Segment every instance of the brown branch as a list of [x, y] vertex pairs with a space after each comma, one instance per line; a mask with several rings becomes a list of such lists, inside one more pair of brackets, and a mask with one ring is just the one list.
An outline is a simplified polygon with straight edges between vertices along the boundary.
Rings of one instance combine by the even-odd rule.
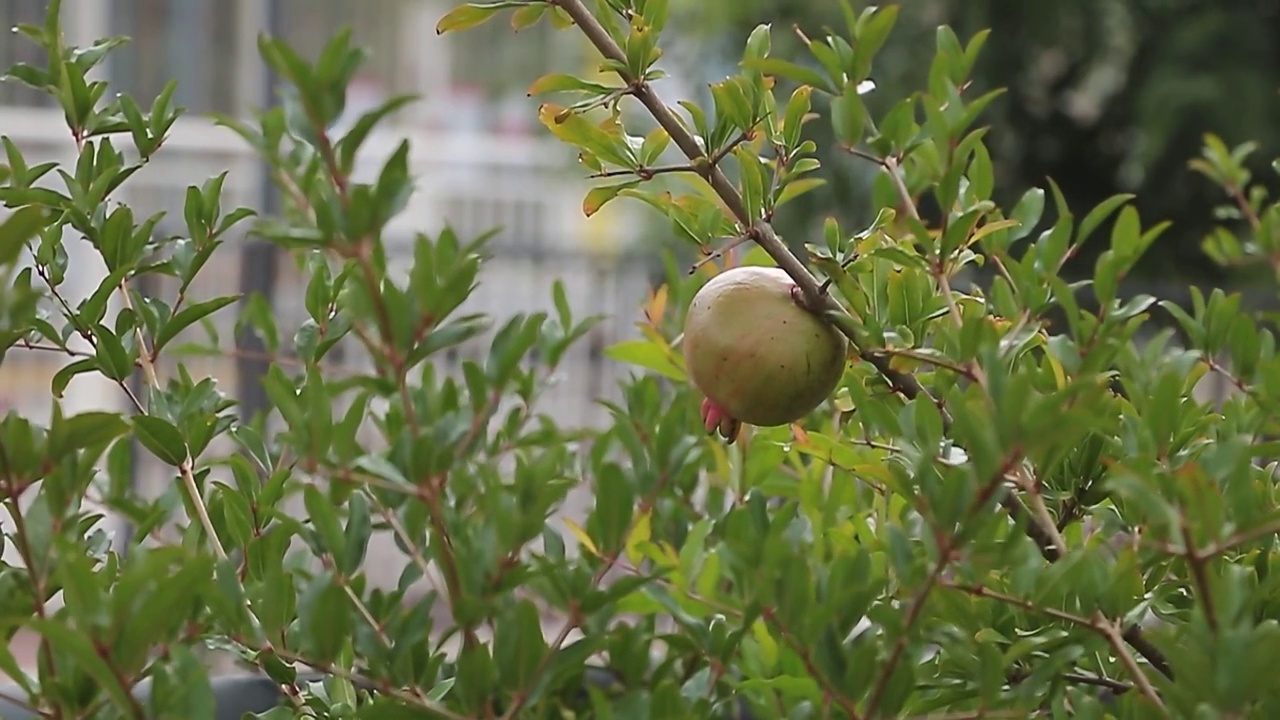
[[1256, 232], [1260, 229], [1262, 224], [1259, 216], [1249, 202], [1246, 196], [1245, 189], [1233, 183], [1225, 188], [1228, 194], [1236, 204], [1247, 221], [1251, 229]]
[[[868, 715], [873, 715], [906, 648], [912, 628], [919, 619], [929, 595], [942, 580], [942, 576], [949, 564], [957, 557], [960, 546], [953, 537], [948, 537], [935, 528], [939, 558], [935, 567], [924, 583], [917, 591], [908, 609], [902, 632], [896, 640], [893, 648], [871, 692], [867, 705]], [[966, 513], [967, 519], [983, 511], [994, 493], [1014, 466], [1021, 462], [1023, 454], [1020, 448], [1006, 454], [1000, 466], [971, 503]]]
[[1043, 607], [1024, 599], [993, 590], [981, 585], [965, 585], [943, 580], [938, 585], [977, 597], [988, 598], [1013, 606], [1029, 613], [1038, 614], [1079, 626], [1106, 639], [1121, 662], [1133, 678], [1135, 686], [1158, 707], [1164, 708], [1163, 702], [1126, 645], [1129, 640], [1125, 636], [1129, 631], [1121, 632], [1117, 623], [1098, 612], [1092, 618], [1048, 607]]
[[663, 174], [686, 173], [697, 173], [698, 169], [690, 165], [669, 165], [650, 167], [643, 166], [632, 169], [625, 169], [611, 170], [594, 173], [587, 177], [594, 179], [602, 179], [635, 176], [642, 180], [648, 180]]
[[[721, 162], [735, 149], [740, 145], [754, 137], [754, 132], [743, 131], [729, 143], [718, 150], [715, 154], [711, 156], [709, 163], [713, 168], [718, 167]], [[752, 124], [758, 123], [759, 119]]]
[[871, 354], [904, 358], [953, 372], [972, 381], [977, 379], [971, 368], [965, 367], [942, 357], [935, 356], [920, 352], [916, 349], [905, 349], [884, 348], [871, 351]]
[[[618, 74], [632, 89], [631, 94], [646, 108], [675, 144], [690, 160], [751, 238], [789, 275], [799, 288], [807, 306], [815, 312], [849, 315], [842, 305], [823, 292], [821, 284], [797, 257], [788, 248], [769, 222], [751, 217], [738, 190], [701, 148], [694, 136], [670, 108], [643, 79], [630, 77], [622, 70]], [[548, 0], [554, 5], [564, 10], [603, 56], [626, 64], [626, 56], [622, 49], [581, 0]], [[861, 347], [861, 338], [842, 323], [836, 326], [851, 341], [862, 359], [872, 365], [897, 390], [910, 399], [921, 395], [941, 407], [913, 375], [892, 368], [886, 358], [876, 356]], [[942, 410], [944, 422], [949, 427], [951, 420], [950, 415]]]
[[282, 660], [305, 666], [350, 682], [360, 687], [373, 689], [382, 695], [393, 698], [411, 706], [424, 710], [431, 715], [447, 720], [473, 720], [431, 700], [417, 697], [411, 693], [396, 687], [384, 679], [375, 679], [354, 671], [350, 671], [332, 664], [311, 660], [300, 654], [284, 648], [259, 647], [241, 636], [231, 636], [232, 640], [250, 650], [263, 654], [273, 654]]
[[1001, 505], [1015, 522], [1025, 522], [1024, 533], [1036, 544], [1045, 560], [1049, 562], [1056, 562], [1061, 558], [1061, 554], [1053, 539], [1039, 523], [1033, 521], [1026, 516], [1028, 511], [1014, 495], [1007, 495], [1000, 500]]
[[799, 657], [806, 671], [822, 689], [825, 695], [838, 705], [851, 720], [861, 720], [862, 717], [857, 710], [855, 702], [847, 696], [814, 664], [810, 650], [797, 640], [777, 619], [772, 609], [767, 607], [763, 613], [764, 619], [777, 630], [788, 647]]
[[[326, 554], [322, 560], [334, 573], [335, 582], [339, 585], [358, 613], [371, 629], [381, 646], [388, 651], [393, 651], [395, 647], [384, 626], [373, 614], [369, 607], [351, 586], [349, 579], [337, 567], [334, 556]], [[429, 695], [415, 682], [410, 682], [409, 691], [423, 702], [427, 702]]]
[[[14, 526], [12, 537], [13, 543], [24, 566], [30, 582], [33, 599], [33, 614], [43, 621], [48, 618], [46, 604], [48, 600], [47, 580], [39, 570], [35, 562], [35, 556], [19, 499], [16, 495], [10, 495], [5, 504]], [[58, 673], [53, 661], [54, 655], [47, 635], [40, 633], [38, 660], [42, 674], [51, 684], [57, 681]], [[60, 708], [55, 710], [53, 718], [62, 718], [63, 714]]]
[[[394, 324], [370, 252], [373, 242], [372, 236], [356, 239], [352, 246], [335, 249], [335, 253], [344, 260], [355, 262], [370, 295], [381, 341], [377, 344], [357, 327], [353, 328], [375, 357], [380, 354], [395, 376], [404, 413], [412, 436], [421, 436], [417, 408], [407, 382], [408, 365], [397, 349]], [[418, 480], [427, 491], [422, 498], [428, 510], [428, 523], [434, 536], [433, 543], [440, 543], [437, 555], [442, 570], [451, 608], [456, 606], [463, 594], [463, 586], [442, 503], [446, 478], [442, 475]], [[316, 131], [317, 146], [340, 203], [345, 207], [351, 204], [347, 178], [338, 163], [332, 142], [315, 109], [309, 105], [305, 108]], [[461, 628], [465, 647], [474, 647], [480, 642], [474, 628], [468, 625]]]
[[[1238, 532], [1221, 541], [1205, 546], [1197, 551], [1198, 557], [1202, 560], [1208, 560], [1233, 550], [1243, 545], [1280, 533], [1280, 518], [1254, 528]], [[1186, 555], [1190, 546], [1185, 544], [1181, 547], [1168, 543], [1143, 538], [1142, 543], [1172, 555]]]
[[1206, 560], [1200, 554], [1196, 547], [1191, 531], [1184, 514], [1180, 519], [1180, 529], [1185, 547], [1184, 556], [1190, 569], [1193, 582], [1197, 594], [1200, 598], [1207, 625], [1212, 633], [1216, 633], [1218, 629], [1218, 623], [1214, 600], [1206, 569]]
[[[1036, 480], [1019, 473], [1016, 482], [1025, 492], [1029, 500], [1031, 518], [1025, 524], [1025, 533], [1039, 548], [1043, 557], [1050, 562], [1056, 562], [1066, 550], [1060, 530], [1045, 505]], [[921, 217], [910, 193], [899, 173], [900, 166], [892, 158], [881, 158], [854, 148], [845, 148], [852, 154], [880, 166], [889, 174], [900, 198], [913, 218], [919, 221]], [[1171, 678], [1172, 671], [1162, 652], [1144, 638], [1140, 626], [1132, 625], [1123, 634], [1124, 639], [1161, 673]], [[946, 272], [940, 262], [934, 264], [933, 271], [953, 319], [959, 324], [961, 316], [954, 299]], [[1007, 499], [1001, 503], [1016, 522], [1029, 512], [1019, 501]], [[975, 362], [970, 367], [977, 382], [985, 388], [985, 377]]]
[[944, 712], [940, 715], [911, 715], [901, 720], [1022, 720], [1026, 717], [1048, 717], [1048, 712], [1041, 710], [1031, 714], [1018, 710], [967, 710], [963, 712]]
[[[824, 291], [823, 286], [789, 249], [768, 221], [751, 217], [737, 188], [709, 158], [679, 118], [643, 79], [630, 77], [620, 69], [617, 74], [632, 88], [631, 93], [646, 108], [675, 144], [693, 163], [746, 232], [797, 284], [808, 308], [820, 314], [834, 313], [838, 316], [848, 316], [848, 312]], [[950, 428], [952, 418], [942, 405], [925, 389], [914, 375], [894, 369], [887, 358], [861, 346], [861, 338], [845, 323], [836, 323], [837, 327], [851, 342], [862, 360], [876, 368], [894, 390], [908, 398], [925, 397], [939, 408], [945, 428]], [[625, 53], [581, 0], [547, 0], [551, 4], [563, 9], [601, 54], [609, 59], [626, 63]], [[1155, 667], [1167, 676], [1172, 676], [1163, 654], [1142, 636], [1141, 629], [1135, 624], [1124, 631], [1123, 638]], [[1056, 548], [1045, 542], [1053, 533], [1043, 532], [1029, 533], [1047, 559], [1056, 560]], [[858, 151], [853, 154], [872, 158], [883, 166], [884, 160]], [[891, 172], [896, 186], [905, 190], [905, 183]], [[1039, 523], [1027, 523], [1029, 528]]]
[[[188, 495], [197, 516], [198, 521], [208, 538], [212, 548], [219, 560], [227, 561], [228, 555], [212, 523], [207, 506], [194, 476], [194, 462], [190, 454], [186, 452], [186, 457], [179, 463], [178, 468], [184, 489]], [[149, 347], [142, 325], [140, 323], [134, 328], [140, 364], [146, 382], [157, 392], [162, 390], [162, 384], [155, 367], [156, 352]], [[130, 313], [134, 311], [130, 288], [126, 281], [122, 281], [119, 286], [123, 305]]]
[[1061, 676], [1061, 679], [1069, 683], [1107, 688], [1117, 693], [1124, 693], [1133, 689], [1134, 685], [1124, 681], [1117, 680], [1102, 676], [1079, 673], [1066, 673]]
[[1097, 615], [1097, 628], [1109, 642], [1122, 663], [1133, 678], [1136, 685], [1143, 694], [1157, 707], [1164, 711], [1165, 706], [1158, 693], [1129, 650], [1119, 624], [1103, 617], [1099, 611]]
[[902, 631], [896, 640], [888, 658], [873, 688], [866, 706], [868, 715], [874, 717], [876, 710], [886, 691], [908, 643], [911, 630], [919, 619], [929, 595], [937, 585], [950, 559], [951, 553], [950, 548], [944, 547], [939, 549], [941, 558], [922, 586], [917, 591], [907, 611]]
[[1122, 636], [1127, 643], [1144, 658], [1158, 671], [1167, 678], [1172, 680], [1174, 676], [1171, 667], [1161, 651], [1143, 634], [1140, 626], [1134, 624], [1125, 629]]
[[[528, 689], [538, 684], [572, 632], [580, 627], [586, 618], [575, 605], [571, 605], [569, 617], [547, 647], [526, 684], [516, 695], [512, 705], [501, 715], [501, 720], [510, 720], [516, 718], [529, 701], [530, 696]], [[606, 561], [592, 576], [589, 587], [594, 591], [611, 570], [617, 566], [621, 553], [614, 553], [608, 557]]]
[[[899, 172], [901, 168], [897, 160], [890, 158], [879, 158], [878, 162], [890, 177], [900, 199], [909, 215], [918, 222], [923, 222], [914, 198], [907, 187], [903, 175]], [[953, 312], [957, 312], [952, 298], [951, 305]], [[863, 153], [861, 157], [867, 157]], [[921, 241], [926, 240], [921, 237]], [[950, 293], [946, 293], [949, 298]]]

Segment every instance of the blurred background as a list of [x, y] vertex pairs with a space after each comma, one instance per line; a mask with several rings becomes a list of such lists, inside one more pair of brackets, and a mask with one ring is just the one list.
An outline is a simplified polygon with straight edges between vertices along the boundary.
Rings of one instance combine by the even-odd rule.
[[[540, 128], [527, 86], [546, 71], [595, 72], [595, 55], [578, 34], [539, 26], [513, 34], [505, 16], [462, 34], [436, 36], [434, 25], [458, 0], [63, 0], [68, 42], [84, 46], [103, 36], [125, 35], [133, 39], [101, 68], [102, 77], [146, 107], [170, 78], [178, 80], [175, 101], [188, 109], [160, 156], [127, 184], [120, 196], [140, 214], [166, 210], [170, 219], [159, 232], [178, 234], [184, 188], [229, 170], [223, 204], [271, 211], [278, 201], [246, 144], [208, 119], [209, 112], [245, 117], [273, 101], [272, 82], [256, 50], [258, 32], [280, 36], [309, 59], [343, 26], [372, 54], [349, 91], [349, 118], [399, 93], [422, 98], [395, 115], [393, 128], [371, 140], [358, 173], [374, 173], [402, 136], [411, 138], [418, 192], [388, 238], [393, 253], [410, 253], [414, 233], [452, 225], [464, 237], [500, 227], [479, 290], [467, 308], [503, 316], [551, 307], [551, 281], [562, 279], [577, 313], [610, 316], [565, 364], [566, 377], [544, 408], [565, 424], [596, 423], [607, 417], [595, 400], [614, 395], [623, 369], [602, 357], [604, 347], [631, 336], [645, 293], [663, 275], [661, 251], [671, 240], [667, 224], [638, 202], [616, 202], [588, 220], [580, 210], [587, 182], [572, 153]], [[1186, 168], [1209, 131], [1233, 145], [1256, 140], [1255, 177], [1271, 183], [1280, 116], [1280, 0], [909, 0], [873, 73], [878, 88], [866, 99], [875, 114], [924, 84], [938, 24], [951, 24], [963, 41], [985, 27], [993, 30], [976, 71], [974, 95], [999, 86], [1009, 89], [984, 115], [1000, 201], [1008, 207], [1029, 187], [1054, 177], [1075, 209], [1082, 210], [1117, 192], [1135, 192], [1144, 223], [1175, 221], [1130, 280], [1129, 291], [1186, 299], [1189, 284], [1248, 289], [1259, 278], [1229, 275], [1208, 261], [1199, 248], [1222, 192]], [[758, 22], [774, 24], [774, 54], [800, 56], [793, 24], [812, 31], [844, 25], [836, 0], [672, 0], [661, 95], [704, 100], [706, 84], [734, 72], [744, 38]], [[290, 261], [251, 239], [239, 238], [237, 252], [219, 252], [193, 295], [225, 294], [235, 285], [268, 301], [286, 346], [302, 318], [302, 275]], [[825, 216], [834, 213], [846, 228], [870, 221], [871, 165], [835, 153], [822, 158], [830, 185], [791, 203], [778, 224], [792, 242], [811, 237]], [[74, 160], [74, 147], [50, 98], [11, 81], [0, 83], [0, 133], [14, 138], [30, 162]], [[0, 413], [13, 407], [34, 418], [48, 417], [50, 379], [66, 360], [57, 354], [13, 352], [0, 364]], [[208, 374], [253, 410], [266, 402], [254, 380], [265, 368], [254, 338], [243, 338], [239, 352], [191, 363], [192, 372]], [[120, 405], [119, 389], [80, 376], [66, 397], [80, 409]], [[96, 288], [101, 267], [86, 245], [72, 241], [72, 285], [82, 297]], [[0, 28], [43, 20], [45, 0], [0, 0]], [[0, 69], [17, 62], [43, 63], [40, 51], [17, 34], [0, 33]], [[169, 473], [139, 461], [139, 485], [165, 492]], [[1103, 242], [1086, 245], [1069, 272], [1088, 272]], [[481, 337], [445, 362], [484, 352], [489, 339]], [[232, 312], [218, 315], [223, 339], [237, 335]], [[376, 573], [375, 582], [395, 583], [399, 561]], [[1258, 303], [1269, 302], [1269, 288], [1250, 288]]]
[[[1081, 213], [1116, 192], [1134, 193], [1145, 225], [1167, 218], [1175, 224], [1143, 262], [1139, 274], [1146, 282], [1171, 285], [1172, 293], [1189, 282], [1214, 285], [1240, 281], [1208, 263], [1198, 247], [1223, 199], [1221, 190], [1187, 169], [1187, 161], [1198, 155], [1205, 132], [1217, 133], [1230, 147], [1250, 140], [1259, 143], [1253, 162], [1254, 177], [1276, 187], [1270, 163], [1280, 149], [1280, 0], [1077, 0], [1043, 3], [1016, 0], [913, 0], [903, 3], [898, 22], [872, 73], [879, 89], [866, 98], [873, 117], [885, 113], [900, 98], [925, 85], [938, 25], [949, 24], [964, 43], [980, 30], [991, 30], [974, 73], [972, 98], [997, 87], [1008, 91], [990, 105], [977, 125], [991, 125], [986, 141], [995, 165], [997, 203], [1009, 208], [1027, 188], [1053, 177], [1073, 207]], [[792, 29], [797, 24], [813, 36], [823, 27], [844, 28], [840, 4], [821, 0], [678, 0], [682, 28], [699, 28], [707, 47], [720, 49], [717, 72], [726, 72], [747, 32], [759, 22], [772, 22], [774, 55], [797, 56], [804, 50]], [[825, 159], [832, 186], [804, 197], [810, 211], [794, 210], [789, 217], [801, 227], [809, 217], [835, 212], [854, 218], [868, 217], [868, 169], [859, 160], [835, 154]], [[1086, 246], [1071, 268], [1078, 271], [1091, 269], [1104, 244]]]
[[[543, 71], [586, 69], [586, 48], [567, 32], [552, 40], [550, 27], [529, 28], [516, 37], [501, 18], [465, 34], [437, 37], [434, 26], [455, 0], [65, 0], [62, 7], [69, 42], [86, 45], [103, 36], [125, 35], [132, 40], [108, 57], [99, 75], [146, 107], [171, 78], [178, 82], [173, 102], [188, 109], [157, 158], [118, 194], [140, 216], [167, 211], [158, 233], [179, 234], [185, 188], [228, 170], [223, 207], [250, 206], [269, 215], [278, 200], [251, 148], [239, 137], [211, 122], [212, 112], [245, 119], [276, 99], [256, 42], [260, 31], [282, 38], [310, 60], [340, 28], [352, 27], [355, 44], [369, 48], [370, 56], [351, 86], [342, 127], [394, 95], [413, 94], [422, 98], [398, 112], [388, 130], [371, 138], [355, 174], [375, 173], [402, 137], [410, 137], [418, 192], [387, 238], [391, 253], [411, 253], [415, 232], [435, 233], [447, 222], [465, 239], [498, 227], [480, 291], [467, 309], [502, 315], [551, 308], [551, 278], [562, 279], [578, 312], [626, 316], [644, 297], [650, 267], [630, 257], [638, 231], [623, 202], [588, 220], [580, 211], [585, 182], [571, 152], [537, 125], [537, 105], [524, 91]], [[235, 277], [243, 292], [260, 294], [270, 303], [285, 346], [305, 314], [302, 304], [303, 275], [286, 257], [249, 238], [237, 252], [219, 252], [198, 295], [232, 292]], [[14, 82], [0, 82], [0, 131], [14, 139], [30, 161], [73, 161], [75, 149], [51, 97]], [[591, 422], [604, 416], [590, 398], [607, 393], [615, 380], [600, 361], [600, 351], [631, 326], [625, 318], [591, 336], [570, 366], [582, 384], [551, 399], [555, 414], [568, 422]], [[64, 358], [15, 354], [0, 369], [0, 401], [38, 415], [48, 411], [47, 384]], [[262, 359], [242, 356], [211, 359], [201, 369], [243, 392], [255, 408], [264, 402], [252, 380], [264, 367]], [[42, 22], [46, 0], [0, 1], [0, 27]], [[96, 256], [87, 245], [72, 238], [73, 266], [84, 273], [70, 281], [74, 291], [90, 292], [98, 281]], [[39, 49], [19, 35], [5, 33], [0, 40], [0, 66], [44, 60]], [[75, 397], [91, 404], [118, 399], [119, 391], [77, 381]], [[225, 339], [236, 336], [233, 312], [218, 314], [218, 334]], [[487, 348], [487, 338], [478, 338], [469, 348], [477, 353]]]

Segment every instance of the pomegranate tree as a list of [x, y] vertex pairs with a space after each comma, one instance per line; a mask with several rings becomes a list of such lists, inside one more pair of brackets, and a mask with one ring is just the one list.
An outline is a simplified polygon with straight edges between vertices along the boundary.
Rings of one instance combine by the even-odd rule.
[[686, 317], [682, 344], [689, 378], [705, 397], [701, 411], [707, 433], [718, 431], [730, 443], [736, 439], [742, 422], [758, 426], [775, 426], [791, 423], [810, 413], [835, 390], [846, 364], [847, 346], [845, 338], [830, 325], [800, 305], [799, 289], [784, 270], [775, 267], [741, 266], [720, 273], [696, 292]]

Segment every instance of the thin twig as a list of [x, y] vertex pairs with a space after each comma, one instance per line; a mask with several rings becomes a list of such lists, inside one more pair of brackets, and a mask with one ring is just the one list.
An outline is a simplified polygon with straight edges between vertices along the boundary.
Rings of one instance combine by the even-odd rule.
[[[1196, 552], [1200, 560], [1208, 560], [1231, 551], [1243, 545], [1280, 533], [1280, 518], [1254, 528], [1238, 532], [1221, 541], [1207, 545]], [[1179, 546], [1143, 537], [1141, 543], [1173, 555], [1185, 555], [1189, 549], [1187, 545]]]
[[1094, 620], [1087, 617], [1054, 608], [1041, 606], [1033, 602], [979, 585], [955, 583], [949, 580], [942, 580], [938, 584], [942, 587], [965, 593], [976, 597], [987, 598], [1016, 607], [1026, 612], [1041, 615], [1090, 629], [1098, 633], [1098, 627]]
[[[510, 707], [501, 715], [501, 720], [513, 720], [528, 703], [530, 696], [527, 688], [537, 684], [562, 648], [571, 633], [581, 627], [585, 618], [579, 609], [571, 606], [569, 616], [556, 635], [548, 645], [533, 672], [529, 677], [526, 688], [520, 690], [515, 694], [515, 698]], [[620, 552], [611, 555], [593, 575], [589, 587], [593, 592], [612, 569], [618, 565]]]
[[[178, 468], [184, 487], [196, 512], [198, 520], [207, 536], [219, 560], [227, 561], [228, 555], [216, 532], [203, 497], [194, 476], [194, 470], [192, 458], [188, 452]], [[155, 358], [148, 345], [142, 326], [138, 324], [135, 329], [140, 364], [147, 383], [158, 392], [162, 387], [154, 362]], [[123, 280], [119, 287], [124, 306], [128, 311], [134, 312], [129, 285]]]
[[1218, 621], [1212, 589], [1206, 570], [1206, 562], [1196, 548], [1190, 527], [1184, 515], [1180, 519], [1180, 528], [1185, 547], [1184, 556], [1190, 568], [1192, 579], [1201, 603], [1206, 622], [1211, 632], [1217, 633], [1218, 627]]
[[[777, 619], [771, 608], [766, 608], [763, 614], [764, 619], [777, 630], [788, 647], [799, 657], [807, 672], [822, 689], [826, 696], [839, 706], [851, 720], [861, 720], [862, 716], [858, 711], [854, 700], [841, 691], [831, 679], [814, 664], [810, 650], [797, 640]], [[867, 714], [871, 715], [875, 705], [870, 705]]]
[[1125, 643], [1127, 639], [1118, 624], [1099, 612], [1091, 618], [1050, 607], [1044, 607], [1030, 601], [987, 588], [981, 585], [968, 585], [942, 580], [938, 585], [978, 597], [992, 599], [1018, 608], [1029, 613], [1039, 614], [1084, 628], [1108, 640], [1126, 670], [1133, 678], [1135, 686], [1159, 707], [1164, 708], [1163, 702]]
[[1020, 720], [1024, 717], [1047, 717], [1049, 713], [1045, 711], [1027, 712], [1016, 710], [971, 710], [963, 712], [944, 712], [940, 715], [911, 715], [901, 720]]
[[888, 357], [898, 357], [912, 360], [921, 363], [948, 370], [971, 380], [977, 379], [972, 370], [945, 358], [921, 352], [916, 349], [883, 348], [871, 352]]
[[1072, 673], [1064, 673], [1060, 678], [1065, 681], [1076, 684], [1093, 686], [1106, 688], [1118, 693], [1124, 693], [1136, 687], [1131, 683], [1102, 676], [1082, 673]]
[[[769, 222], [751, 216], [738, 189], [707, 155], [681, 120], [643, 79], [630, 77], [621, 69], [618, 74], [632, 89], [632, 95], [642, 103], [675, 144], [697, 167], [704, 168], [701, 174], [747, 233], [798, 286], [808, 307], [816, 312], [849, 315], [844, 307], [822, 290], [821, 284], [796, 256], [790, 251]], [[604, 57], [626, 64], [626, 54], [581, 0], [548, 0], [568, 15]], [[853, 344], [862, 359], [872, 365], [897, 390], [909, 398], [922, 396], [941, 407], [913, 375], [893, 368], [887, 359], [874, 355], [862, 347], [860, 337], [842, 322], [836, 326]], [[944, 423], [949, 426], [951, 421], [950, 415], [942, 410]]]
[[418, 547], [418, 543], [411, 538], [407, 530], [394, 512], [383, 503], [372, 493], [366, 493], [366, 495], [379, 513], [392, 529], [393, 533], [398, 537], [408, 551], [408, 555], [438, 594], [442, 594], [435, 577], [426, 558]]
[[[394, 324], [372, 259], [373, 237], [353, 238], [353, 245], [339, 249], [337, 253], [342, 259], [355, 262], [369, 293], [382, 342], [374, 344], [365, 332], [359, 334], [376, 358], [379, 351], [394, 373], [410, 434], [415, 437], [420, 436], [417, 407], [407, 385], [408, 364], [398, 351]], [[438, 557], [448, 591], [448, 601], [453, 608], [461, 601], [463, 586], [442, 505], [445, 477], [422, 478], [421, 483], [429, 490], [423, 499], [428, 511], [428, 521], [439, 547]], [[352, 202], [348, 187], [349, 180], [338, 164], [333, 144], [316, 108], [303, 104], [316, 132], [318, 150], [341, 205], [347, 208]], [[465, 646], [472, 647], [480, 643], [474, 628], [468, 625], [462, 628]]]
[[1262, 227], [1261, 219], [1248, 200], [1244, 189], [1234, 183], [1226, 187], [1227, 192], [1238, 207], [1247, 221], [1251, 229], [1256, 232]]
[[1145, 697], [1162, 710], [1166, 709], [1164, 704], [1158, 693], [1129, 650], [1119, 624], [1106, 618], [1099, 612], [1096, 617], [1096, 627], [1110, 643], [1114, 651], [1133, 678], [1136, 685]]
[[[900, 166], [895, 158], [878, 158], [877, 161], [889, 176], [906, 211], [916, 222], [923, 222], [914, 198], [905, 184], [905, 180], [900, 171]], [[864, 154], [859, 155], [863, 157], [869, 157]], [[921, 237], [921, 241], [926, 240]]]
[[648, 180], [659, 175], [679, 173], [697, 173], [697, 169], [690, 165], [677, 165], [650, 167], [643, 166], [632, 169], [621, 169], [604, 171], [588, 175], [592, 179], [603, 179], [621, 177], [634, 176], [644, 180]]
[[[1038, 481], [1031, 477], [1025, 468], [1020, 463], [1013, 473], [1013, 480], [1026, 496], [1034, 524], [1038, 526], [1038, 535], [1051, 542], [1059, 555], [1066, 552], [1066, 544], [1052, 515], [1045, 504]], [[945, 262], [940, 258], [934, 258], [931, 270], [957, 331], [963, 330], [964, 320], [950, 282], [950, 272]], [[906, 185], [901, 172], [901, 167], [896, 158], [888, 157], [879, 161], [886, 173], [891, 177], [900, 199], [910, 216], [918, 222], [923, 222], [915, 201]], [[972, 360], [964, 365], [968, 375], [985, 393], [990, 391], [988, 379], [984, 370], [978, 362]], [[1019, 325], [1011, 335], [1021, 330]]]
[[[374, 616], [370, 609], [354, 591], [345, 577], [338, 573], [336, 577], [345, 594], [361, 616], [373, 631], [379, 642], [386, 650], [390, 651], [394, 649], [394, 645], [383, 626]], [[416, 683], [412, 683], [409, 689], [416, 697], [425, 702], [427, 698], [426, 692]], [[331, 556], [328, 560], [332, 562]]]
[[[25, 568], [30, 581], [34, 604], [33, 614], [42, 621], [48, 617], [46, 605], [48, 593], [47, 580], [37, 567], [24, 514], [17, 496], [11, 495], [5, 504], [14, 527], [14, 531], [11, 537]], [[47, 635], [40, 633], [38, 662], [41, 666], [41, 673], [50, 685], [57, 681], [58, 673], [53, 661], [54, 655]], [[54, 718], [62, 718], [61, 709], [55, 711]]]
[[455, 712], [427, 698], [421, 698], [394, 686], [388, 681], [369, 677], [328, 663], [310, 660], [300, 654], [285, 648], [261, 648], [241, 637], [230, 638], [250, 650], [271, 654], [285, 661], [302, 665], [347, 681], [359, 686], [375, 689], [379, 694], [399, 700], [409, 705], [426, 711], [444, 720], [474, 720]]
[[723, 245], [706, 254], [706, 256], [694, 263], [689, 271], [690, 275], [694, 273], [706, 264], [713, 262], [727, 255], [732, 251], [752, 239], [749, 235], [742, 235], [730, 239]]
[[950, 559], [951, 551], [950, 547], [942, 547], [940, 551], [940, 558], [935, 567], [915, 594], [908, 608], [902, 631], [897, 638], [872, 690], [866, 706], [868, 715], [873, 717], [889, 685], [909, 641], [911, 630], [918, 620], [929, 597], [939, 581]]

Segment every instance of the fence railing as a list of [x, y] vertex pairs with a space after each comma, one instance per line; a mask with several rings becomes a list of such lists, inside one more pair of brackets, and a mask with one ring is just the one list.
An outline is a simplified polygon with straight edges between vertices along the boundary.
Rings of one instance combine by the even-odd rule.
[[[498, 326], [515, 312], [553, 311], [552, 280], [561, 280], [576, 317], [603, 313], [607, 318], [562, 360], [560, 374], [567, 380], [552, 386], [539, 409], [567, 426], [595, 425], [607, 417], [597, 400], [617, 397], [618, 382], [628, 370], [604, 358], [604, 347], [635, 334], [634, 324], [649, 286], [649, 265], [622, 257], [628, 239], [626, 209], [612, 210], [613, 222], [601, 217], [586, 220], [580, 212], [584, 184], [561, 145], [517, 136], [441, 135], [409, 130], [369, 138], [354, 175], [370, 180], [404, 136], [411, 141], [410, 169], [418, 188], [405, 211], [388, 230], [388, 253], [395, 259], [410, 260], [417, 232], [433, 235], [447, 224], [463, 239], [500, 227], [489, 243], [490, 258], [482, 270], [477, 291], [459, 312], [491, 312]], [[185, 188], [226, 171], [223, 207], [261, 207], [263, 170], [249, 148], [233, 133], [200, 119], [183, 119], [176, 125], [164, 149], [123, 187], [117, 197], [131, 206], [137, 218], [166, 211], [158, 232], [180, 236]], [[9, 353], [0, 366], [0, 412], [11, 406], [38, 420], [48, 417], [52, 375], [70, 359], [56, 352], [18, 350]], [[31, 164], [52, 160], [73, 165], [76, 149], [56, 110], [0, 108], [0, 132], [13, 138]], [[271, 307], [287, 354], [294, 330], [306, 319], [302, 302], [306, 278], [289, 260], [279, 261]], [[216, 315], [213, 322], [227, 355], [182, 358], [193, 375], [211, 377], [234, 398], [239, 379], [231, 343], [236, 334], [234, 306]], [[230, 246], [217, 254], [186, 294], [193, 301], [255, 288], [235, 288], [243, 253]], [[72, 272], [63, 290], [72, 306], [95, 290], [106, 271], [84, 238], [66, 237]], [[111, 383], [80, 375], [66, 391], [66, 413], [102, 408], [126, 409], [124, 394]], [[388, 536], [375, 536], [370, 543], [368, 570], [373, 585], [394, 587], [407, 560]], [[151, 497], [175, 490], [172, 469], [139, 451], [134, 467], [136, 487]], [[488, 333], [437, 359], [440, 373], [453, 373], [464, 360], [483, 358], [492, 336]], [[178, 287], [167, 279], [149, 279], [145, 292], [171, 303]], [[590, 489], [584, 485], [562, 512], [577, 516], [586, 510]], [[203, 329], [191, 328], [171, 346], [205, 341]], [[175, 360], [161, 360], [160, 373], [173, 372]], [[109, 532], [127, 529], [119, 522], [107, 520]], [[355, 352], [342, 361], [362, 362]]]

